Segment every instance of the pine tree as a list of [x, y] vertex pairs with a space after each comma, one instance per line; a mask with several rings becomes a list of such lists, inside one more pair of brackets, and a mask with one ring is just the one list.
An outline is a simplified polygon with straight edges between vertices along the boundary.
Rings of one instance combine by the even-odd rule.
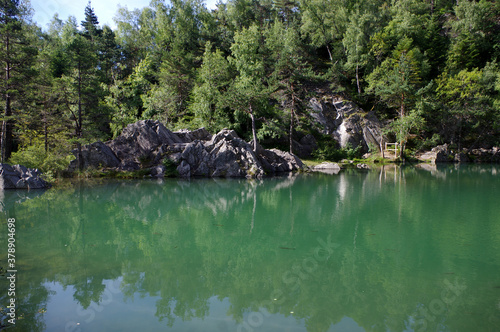
[[93, 40], [100, 32], [98, 19], [91, 5], [91, 1], [89, 1], [88, 4], [85, 9], [85, 20], [81, 22], [82, 27], [83, 25], [84, 31], [84, 35], [89, 38]]
[[29, 45], [21, 16], [20, 4], [19, 0], [6, 0], [0, 2], [0, 38], [1, 42], [0, 55], [0, 59], [1, 67], [4, 72], [1, 83], [0, 90], [4, 104], [2, 124], [1, 145], [1, 159], [3, 163], [9, 158], [13, 150], [13, 131], [14, 121], [13, 117], [12, 104], [15, 98], [20, 92], [26, 83], [34, 74], [30, 67], [33, 62], [36, 54], [36, 48]]
[[203, 59], [203, 64], [198, 70], [198, 83], [193, 90], [193, 101], [190, 106], [190, 110], [196, 115], [197, 125], [206, 127], [210, 131], [218, 131], [229, 126], [229, 117], [224, 104], [225, 95], [231, 82], [232, 77], [229, 63], [224, 57], [220, 50], [212, 51], [212, 44], [207, 42]]
[[402, 159], [407, 138], [402, 127], [408, 127], [405, 117], [411, 114], [412, 109], [415, 104], [415, 98], [419, 90], [422, 86], [421, 78], [428, 69], [428, 64], [424, 56], [417, 47], [412, 47], [413, 41], [409, 38], [403, 38], [391, 55], [393, 56], [388, 58], [367, 77], [369, 83], [368, 92], [377, 95], [388, 107], [397, 109], [399, 114], [399, 127], [400, 131], [396, 133], [401, 146], [400, 153]]
[[282, 105], [290, 114], [289, 137], [289, 151], [293, 154], [293, 138], [294, 126], [297, 116], [298, 105], [301, 100], [300, 95], [305, 80], [313, 76], [311, 68], [304, 59], [303, 52], [298, 34], [295, 29], [287, 27], [277, 20], [271, 28], [266, 42], [271, 52], [271, 57], [274, 63], [274, 70], [271, 77], [271, 84]]

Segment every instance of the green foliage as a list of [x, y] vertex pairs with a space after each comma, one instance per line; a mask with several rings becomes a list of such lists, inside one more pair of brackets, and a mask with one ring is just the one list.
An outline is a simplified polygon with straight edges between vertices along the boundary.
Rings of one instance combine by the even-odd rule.
[[293, 153], [292, 148], [293, 131], [300, 119], [298, 116], [300, 102], [303, 92], [303, 86], [306, 80], [314, 76], [310, 66], [305, 59], [304, 52], [299, 36], [295, 30], [287, 27], [279, 21], [274, 23], [267, 35], [266, 41], [266, 45], [270, 52], [270, 57], [274, 64], [274, 70], [269, 81], [275, 97], [281, 105], [284, 112], [283, 116], [290, 119], [287, 121], [289, 130], [288, 134], [290, 142], [290, 152]]
[[138, 159], [141, 165], [141, 168], [145, 168], [149, 166], [152, 161], [152, 159], [150, 155], [140, 155]]
[[380, 151], [378, 146], [375, 144], [371, 142], [368, 143], [369, 152], [372, 153], [376, 153]]
[[[141, 119], [145, 111], [144, 96], [147, 96], [153, 85], [156, 81], [154, 70], [155, 70], [152, 58], [148, 57], [140, 62], [134, 69], [133, 73], [126, 80], [118, 80], [109, 88], [109, 93], [105, 98], [106, 105], [112, 109], [112, 118], [110, 124], [111, 130], [114, 137], [118, 136], [127, 125]], [[153, 111], [155, 110], [153, 106]]]
[[[496, 94], [494, 85], [497, 79], [498, 68], [496, 64], [490, 64], [483, 70], [474, 69], [472, 70], [462, 70], [455, 75], [442, 75], [438, 81], [437, 92], [438, 97], [448, 106], [443, 111], [447, 115], [447, 120], [450, 125], [447, 137], [453, 143], [457, 143], [460, 149], [463, 141], [471, 142], [478, 137], [490, 138], [496, 136], [496, 129], [498, 125], [498, 111], [495, 107]], [[471, 133], [475, 135], [471, 137], [468, 137]]]
[[197, 124], [204, 127], [211, 132], [216, 132], [231, 125], [228, 110], [226, 106], [226, 94], [234, 76], [232, 68], [219, 49], [212, 51], [212, 44], [207, 42], [202, 64], [198, 71], [198, 84], [194, 87], [192, 95], [192, 101], [189, 108], [195, 115]]
[[126, 179], [140, 179], [145, 178], [150, 176], [150, 169], [142, 169], [135, 171], [127, 171], [109, 170], [105, 171], [99, 170], [92, 168], [87, 168], [87, 169], [77, 172], [76, 175], [77, 178], [83, 178], [87, 179], [96, 178], [103, 178]]
[[164, 176], [167, 177], [175, 177], [178, 175], [177, 166], [178, 166], [175, 162], [168, 158], [164, 158], [162, 162], [163, 166], [165, 166], [166, 169], [165, 170]]
[[368, 47], [370, 38], [370, 33], [373, 33], [375, 20], [374, 15], [370, 12], [362, 13], [358, 10], [350, 16], [350, 20], [347, 26], [342, 43], [346, 50], [347, 60], [344, 66], [347, 70], [355, 72], [355, 75], [358, 94], [361, 94], [361, 82], [360, 73], [369, 63], [371, 59], [371, 55], [368, 51]]
[[[119, 134], [126, 125], [141, 119], [158, 119], [171, 128], [194, 128], [203, 126], [213, 133], [225, 127], [235, 129], [245, 140], [287, 136], [290, 140], [299, 132], [314, 132], [308, 121], [309, 99], [318, 95], [338, 94], [360, 103], [364, 110], [373, 110], [393, 125], [388, 129], [402, 142], [408, 142], [412, 148], [432, 143], [437, 134], [442, 142], [472, 146], [499, 144], [500, 79], [498, 74], [500, 5], [491, 1], [429, 1], [407, 0], [395, 1], [287, 0], [271, 1], [229, 0], [210, 12], [201, 0], [159, 0], [142, 9], [119, 8], [115, 20], [117, 29], [99, 26], [98, 14], [88, 2], [81, 25], [73, 15], [63, 22], [56, 14], [45, 32], [30, 21], [28, 2], [8, 1], [0, 5], [0, 60], [3, 75], [0, 83], [2, 119], [6, 126], [2, 143], [23, 150], [44, 138], [43, 147], [49, 151], [57, 145], [65, 146], [66, 153], [83, 142], [108, 139]], [[319, 154], [326, 156], [334, 149], [323, 149]]]
[[331, 62], [335, 61], [331, 44], [336, 41], [340, 41], [344, 33], [347, 22], [348, 14], [348, 9], [343, 5], [341, 1], [306, 0], [301, 2], [302, 16], [302, 23], [301, 30], [310, 40], [315, 47], [326, 47], [329, 59]]
[[360, 158], [362, 153], [362, 146], [360, 145], [355, 148], [354, 149], [349, 142], [344, 148], [339, 148], [337, 142], [330, 140], [328, 140], [321, 143], [319, 148], [313, 152], [313, 157], [319, 160], [334, 161], [338, 162], [344, 159], [353, 159]]
[[25, 148], [13, 153], [9, 161], [10, 164], [19, 164], [31, 168], [38, 168], [44, 173], [49, 173], [56, 176], [68, 168], [70, 161], [74, 159], [74, 155], [64, 154], [61, 152], [46, 152], [42, 144], [37, 144]]
[[414, 102], [414, 97], [421, 84], [421, 78], [429, 68], [425, 57], [418, 48], [412, 46], [413, 42], [410, 38], [404, 38], [398, 44], [392, 53], [392, 56], [388, 58], [369, 75], [368, 80], [369, 84], [368, 91], [372, 92], [376, 95], [390, 107], [397, 109], [402, 117], [405, 115], [405, 109], [412, 106]]
[[396, 119], [395, 121], [391, 123], [390, 128], [395, 135], [398, 142], [406, 142], [412, 131], [420, 129], [424, 126], [425, 122], [424, 118], [416, 111], [412, 111], [405, 116], [401, 118]]
[[16, 111], [23, 103], [22, 95], [29, 94], [29, 83], [36, 74], [32, 67], [36, 59], [37, 53], [37, 49], [34, 44], [36, 40], [33, 31], [25, 20], [27, 17], [25, 16], [27, 8], [19, 1], [6, 0], [0, 2], [0, 66], [1, 70], [0, 81], [0, 87], [2, 122], [2, 130], [0, 144], [0, 158], [3, 163], [8, 159], [13, 151], [14, 145], [13, 129], [15, 120]]

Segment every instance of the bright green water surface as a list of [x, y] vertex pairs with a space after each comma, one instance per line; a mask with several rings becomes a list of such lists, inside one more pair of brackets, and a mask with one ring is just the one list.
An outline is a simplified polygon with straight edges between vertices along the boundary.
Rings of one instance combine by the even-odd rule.
[[[9, 331], [500, 331], [500, 166], [445, 167], [436, 169], [389, 168], [362, 172], [346, 171], [337, 175], [310, 174], [260, 180], [178, 180], [108, 181], [96, 184], [76, 184], [67, 189], [29, 192], [9, 191], [3, 193], [0, 240], [1, 292], [2, 322]], [[6, 321], [7, 289], [7, 217], [16, 218], [16, 323], [13, 327]]]

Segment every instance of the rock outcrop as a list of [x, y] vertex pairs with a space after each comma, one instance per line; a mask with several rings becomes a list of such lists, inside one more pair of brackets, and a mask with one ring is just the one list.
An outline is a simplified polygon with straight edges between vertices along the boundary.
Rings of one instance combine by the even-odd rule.
[[431, 151], [424, 152], [417, 155], [417, 159], [424, 162], [429, 162], [433, 164], [438, 163], [454, 162], [459, 163], [467, 163], [471, 162], [482, 163], [496, 163], [500, 162], [500, 149], [496, 147], [489, 149], [473, 149], [468, 152], [465, 148], [461, 151], [452, 151], [447, 144], [435, 146]]
[[200, 128], [192, 131], [186, 130], [186, 129], [173, 132], [182, 142], [187, 143], [191, 142], [195, 140], [208, 141], [212, 139], [212, 135], [204, 128]]
[[20, 165], [11, 165], [3, 163], [4, 164], [0, 164], [0, 189], [42, 189], [49, 188], [50, 184], [45, 181], [41, 178], [42, 173], [37, 169], [28, 168], [24, 166]]
[[475, 162], [483, 163], [499, 163], [500, 161], [500, 148], [496, 147], [489, 149], [482, 148], [478, 149], [473, 149], [468, 153], [469, 158]]
[[143, 120], [127, 126], [117, 138], [111, 141], [106, 143], [121, 162], [121, 169], [136, 170], [142, 167], [141, 166], [150, 164], [152, 165], [157, 164], [161, 161], [163, 154], [167, 152], [165, 146], [186, 143], [176, 135], [170, 131], [162, 124], [158, 121], [148, 120]]
[[199, 176], [220, 177], [260, 177], [264, 175], [264, 171], [250, 145], [237, 136], [234, 131], [225, 129], [214, 136], [210, 141], [205, 144], [198, 140], [193, 141], [187, 145], [181, 156], [181, 162], [177, 169], [181, 177]]
[[[84, 167], [103, 168], [109, 168], [119, 170], [137, 170], [143, 168], [149, 168], [152, 176], [161, 177], [165, 172], [164, 160], [169, 159], [168, 163], [176, 165], [177, 173], [182, 177], [200, 176], [205, 177], [260, 177], [266, 174], [295, 171], [305, 167], [295, 155], [277, 150], [261, 150], [257, 155], [253, 150], [251, 145], [240, 138], [235, 131], [224, 129], [212, 137], [204, 128], [193, 131], [186, 130], [174, 132], [169, 131], [159, 121], [143, 120], [127, 126], [116, 139], [104, 143], [98, 142], [82, 147], [82, 163]], [[74, 170], [78, 167], [75, 159], [70, 166], [70, 170]]]
[[332, 136], [339, 144], [343, 148], [349, 146], [355, 148], [361, 145], [363, 153], [369, 152], [371, 146], [379, 148], [382, 141], [387, 142], [382, 133], [382, 124], [373, 112], [365, 112], [352, 102], [347, 101], [340, 98], [334, 99], [330, 97], [321, 99], [313, 98], [309, 101], [309, 114], [316, 126], [318, 130], [324, 134]]
[[181, 177], [197, 176], [224, 177], [260, 177], [266, 174], [271, 174], [296, 171], [305, 167], [299, 158], [292, 154], [275, 149], [267, 150], [261, 150], [257, 155], [253, 150], [251, 145], [238, 137], [235, 131], [224, 129], [217, 134], [209, 141], [204, 144], [200, 141], [194, 141], [187, 146], [181, 156], [181, 162], [177, 169]]
[[305, 168], [305, 166], [299, 158], [293, 154], [276, 149], [262, 150], [258, 157], [265, 171], [268, 173], [291, 172], [300, 170]]
[[319, 172], [329, 174], [338, 174], [341, 170], [342, 168], [338, 165], [340, 164], [329, 162], [324, 162], [320, 164], [313, 167], [312, 166], [312, 171], [315, 172]]
[[[107, 168], [111, 168], [120, 166], [120, 161], [110, 147], [105, 144], [101, 142], [96, 142], [86, 146], [82, 151], [82, 164], [83, 168], [96, 167], [102, 168], [103, 167]], [[76, 159], [70, 163], [70, 169], [77, 170], [77, 161]]]

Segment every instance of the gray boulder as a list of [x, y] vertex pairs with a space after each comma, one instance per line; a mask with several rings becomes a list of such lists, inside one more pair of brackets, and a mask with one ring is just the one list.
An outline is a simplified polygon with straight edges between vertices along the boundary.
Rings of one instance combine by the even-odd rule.
[[478, 162], [479, 163], [483, 162], [492, 163], [496, 163], [500, 162], [500, 150], [498, 147], [494, 147], [490, 149], [481, 148], [477, 149], [472, 149], [469, 155], [473, 158], [474, 162]]
[[224, 129], [212, 137], [212, 139], [204, 143], [201, 141], [195, 141], [187, 145], [181, 156], [179, 165], [176, 169], [182, 177], [200, 176], [219, 177], [262, 177], [265, 173], [272, 174], [282, 172], [289, 172], [296, 171], [304, 167], [299, 158], [292, 154], [278, 150], [268, 150], [260, 149], [258, 154], [254, 153], [252, 145], [239, 138], [234, 130]]
[[21, 165], [11, 165], [3, 163], [4, 164], [0, 164], [0, 189], [42, 189], [49, 188], [50, 184], [45, 181], [41, 178], [42, 173], [37, 169], [27, 168]]
[[185, 143], [187, 143], [191, 142], [195, 140], [208, 141], [212, 139], [212, 135], [204, 128], [200, 128], [192, 131], [185, 129], [173, 132], [177, 137]]
[[[170, 153], [174, 151], [181, 152], [187, 144], [175, 134], [170, 131], [162, 124], [158, 121], [148, 120], [142, 120], [135, 123], [128, 125], [116, 139], [104, 143], [100, 142], [96, 142], [82, 147], [82, 158], [83, 168], [116, 168], [122, 170], [137, 170], [146, 165], [152, 166], [161, 163], [164, 154]], [[69, 171], [75, 171], [78, 167], [76, 159], [70, 163]], [[75, 149], [72, 154], [77, 155], [77, 151]]]
[[[258, 154], [254, 153], [251, 145], [240, 138], [235, 131], [224, 129], [212, 137], [204, 128], [193, 131], [179, 131], [174, 134], [157, 121], [143, 120], [127, 126], [119, 137], [106, 143], [98, 142], [82, 147], [82, 158], [84, 168], [92, 167], [97, 168], [114, 168], [120, 170], [137, 170], [141, 168], [148, 168], [153, 177], [162, 177], [166, 170], [162, 164], [168, 159], [170, 163], [177, 165], [177, 171], [181, 177], [201, 176], [206, 177], [260, 177], [266, 173], [288, 172], [297, 170], [304, 167], [301, 161], [295, 155], [276, 150], [266, 150], [260, 149]], [[315, 143], [313, 136], [303, 139], [305, 145]], [[77, 167], [75, 159], [69, 169], [74, 171]]]
[[[121, 163], [112, 150], [105, 144], [101, 142], [96, 142], [82, 147], [82, 161], [84, 169], [91, 167], [96, 168], [111, 168], [120, 166]], [[76, 158], [75, 160], [71, 161], [69, 168], [70, 171], [74, 171], [78, 169], [77, 160]], [[77, 153], [77, 150], [73, 150], [73, 153], [76, 157]]]
[[132, 162], [140, 163], [146, 161], [154, 162], [160, 154], [163, 152], [162, 147], [179, 143], [185, 143], [176, 135], [170, 131], [162, 124], [158, 121], [148, 120], [142, 120], [135, 123], [128, 125], [117, 138], [106, 143], [115, 154], [117, 158], [121, 160], [122, 164]]
[[279, 150], [275, 149], [269, 150], [263, 150], [258, 156], [266, 172], [271, 174], [283, 172], [292, 172], [304, 169], [304, 165], [298, 157], [293, 154]]
[[264, 171], [253, 151], [250, 145], [244, 141], [232, 130], [225, 129], [212, 137], [212, 139], [204, 144], [200, 141], [195, 141], [187, 145], [181, 156], [181, 162], [177, 169], [181, 177], [199, 176], [220, 177], [258, 177], [263, 175]]
[[367, 164], [363, 163], [360, 163], [355, 166], [359, 169], [365, 169], [369, 170], [370, 168]]
[[211, 157], [205, 147], [201, 141], [196, 141], [187, 145], [180, 158], [181, 163], [178, 168], [178, 172], [182, 177], [199, 176], [210, 176], [209, 164], [212, 168]]
[[439, 145], [433, 148], [432, 148], [431, 152], [436, 154], [435, 155], [434, 163], [445, 163], [450, 161], [450, 152], [448, 149], [448, 145], [446, 144], [442, 144], [444, 145]]
[[342, 168], [336, 163], [328, 162], [324, 162], [311, 168], [312, 172], [319, 172], [329, 174], [338, 174], [341, 170]]
[[334, 105], [332, 101], [328, 99], [324, 99], [312, 98], [309, 102], [309, 114], [313, 120], [316, 125], [317, 129], [324, 134], [331, 135], [336, 132], [337, 128], [342, 122], [341, 114], [337, 110]]
[[448, 150], [448, 146], [449, 145], [445, 144], [444, 145], [440, 145], [435, 147], [430, 151], [428, 151], [421, 153], [417, 155], [417, 159], [423, 162], [429, 162], [433, 164], [440, 163], [449, 162], [450, 160], [450, 153]]
[[150, 170], [150, 175], [155, 178], [162, 178], [165, 176], [166, 168], [164, 165], [159, 165], [152, 167]]

